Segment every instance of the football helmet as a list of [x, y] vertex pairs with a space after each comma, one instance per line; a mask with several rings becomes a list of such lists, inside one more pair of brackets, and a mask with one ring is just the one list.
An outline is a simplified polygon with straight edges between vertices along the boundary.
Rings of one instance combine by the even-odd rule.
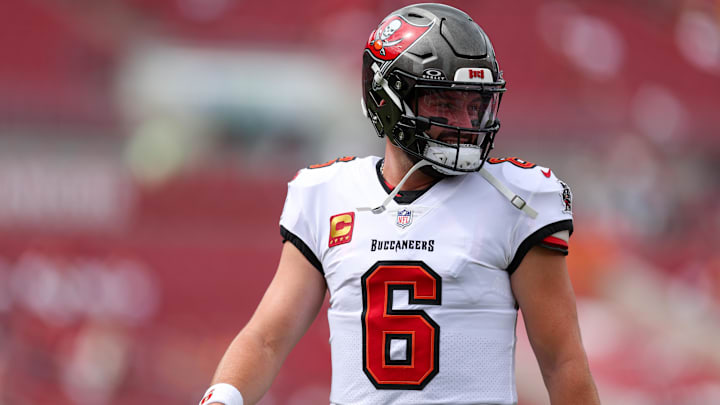
[[362, 79], [363, 87], [362, 108], [380, 137], [386, 136], [410, 156], [413, 161], [425, 160], [431, 163], [434, 170], [444, 175], [454, 175], [480, 170], [493, 145], [494, 138], [500, 127], [497, 115], [505, 85], [489, 37], [467, 14], [455, 8], [440, 4], [418, 4], [402, 8], [388, 15], [371, 34], [364, 51]]

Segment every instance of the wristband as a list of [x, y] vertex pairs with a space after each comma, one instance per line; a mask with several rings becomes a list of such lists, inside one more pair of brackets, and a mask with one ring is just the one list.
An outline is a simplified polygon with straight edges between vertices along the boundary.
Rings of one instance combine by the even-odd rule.
[[240, 392], [232, 385], [225, 383], [219, 383], [210, 387], [205, 393], [199, 405], [204, 405], [216, 402], [226, 405], [244, 405], [243, 398]]

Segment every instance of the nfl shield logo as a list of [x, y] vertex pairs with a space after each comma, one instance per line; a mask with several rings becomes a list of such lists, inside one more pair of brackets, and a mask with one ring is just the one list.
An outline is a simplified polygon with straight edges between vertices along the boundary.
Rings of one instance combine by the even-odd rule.
[[403, 209], [398, 212], [397, 217], [396, 225], [402, 228], [405, 228], [412, 224], [412, 212], [406, 209]]

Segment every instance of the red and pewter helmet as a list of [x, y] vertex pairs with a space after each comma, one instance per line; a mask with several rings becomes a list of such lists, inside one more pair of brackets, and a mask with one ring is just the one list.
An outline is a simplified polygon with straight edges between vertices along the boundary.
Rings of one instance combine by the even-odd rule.
[[[418, 4], [405, 7], [388, 15], [370, 35], [363, 56], [363, 109], [380, 137], [386, 136], [397, 146], [404, 150], [414, 161], [425, 160], [431, 163], [434, 170], [445, 175], [455, 175], [480, 170], [492, 147], [494, 138], [500, 127], [497, 114], [505, 86], [490, 40], [482, 29], [465, 13], [450, 6], [439, 4]], [[437, 96], [442, 100], [474, 100], [467, 112], [471, 117], [467, 126], [459, 126], [435, 110], [434, 116], [419, 115], [418, 100], [427, 100]], [[431, 137], [430, 133], [442, 135]]]

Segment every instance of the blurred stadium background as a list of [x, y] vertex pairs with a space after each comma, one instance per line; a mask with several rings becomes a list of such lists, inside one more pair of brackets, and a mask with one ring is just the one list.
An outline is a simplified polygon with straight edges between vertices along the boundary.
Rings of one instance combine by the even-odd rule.
[[[277, 0], [1, 0], [0, 13], [0, 404], [125, 405], [156, 403], [195, 403], [203, 392], [226, 345], [249, 318], [275, 268], [281, 247], [277, 225], [288, 181], [298, 168], [340, 156], [382, 153], [382, 144], [360, 113], [360, 58], [367, 36], [385, 14], [410, 2], [375, 0], [288, 2]], [[553, 1], [526, 0], [511, 2], [458, 0], [450, 3], [472, 14], [491, 36], [509, 87], [501, 108], [502, 127], [494, 156], [517, 156], [550, 167], [574, 187], [576, 222], [569, 261], [589, 361], [605, 405], [704, 405], [720, 403], [720, 11], [720, 2], [711, 0]], [[327, 404], [330, 377], [327, 322], [323, 311], [287, 362], [262, 404]], [[548, 401], [520, 321], [517, 372], [521, 404], [542, 405]]]

